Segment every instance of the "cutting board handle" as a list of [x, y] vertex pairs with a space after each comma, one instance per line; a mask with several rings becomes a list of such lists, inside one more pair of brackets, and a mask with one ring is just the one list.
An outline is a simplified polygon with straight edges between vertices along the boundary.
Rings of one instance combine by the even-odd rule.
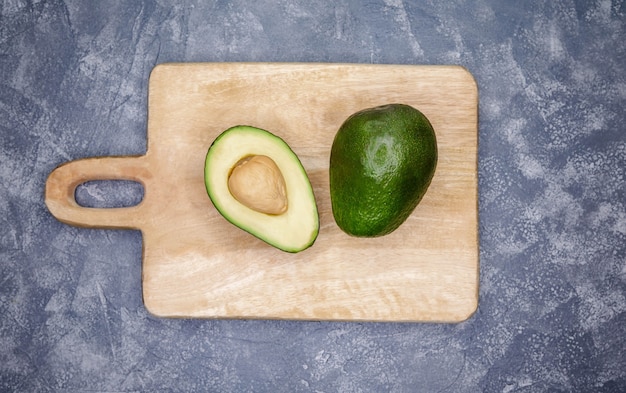
[[[59, 166], [51, 172], [47, 180], [45, 190], [45, 202], [51, 214], [62, 222], [72, 225], [84, 227], [111, 228], [137, 228], [145, 205], [146, 183], [152, 176], [149, 170], [144, 156], [112, 156], [87, 158], [68, 162]], [[85, 207], [78, 204], [75, 198], [75, 190], [80, 184], [95, 180], [128, 180], [140, 182], [144, 189], [144, 199], [138, 204], [130, 207], [112, 208], [101, 208]]]

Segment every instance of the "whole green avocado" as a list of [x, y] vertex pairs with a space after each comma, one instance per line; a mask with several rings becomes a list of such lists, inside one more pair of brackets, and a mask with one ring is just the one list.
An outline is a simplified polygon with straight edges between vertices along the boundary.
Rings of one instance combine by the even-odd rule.
[[408, 217], [422, 199], [428, 188], [434, 175], [438, 158], [438, 152], [435, 132], [430, 122], [422, 112], [408, 105], [395, 103], [362, 110], [348, 117], [338, 130], [332, 144], [329, 169], [331, 202], [333, 215], [338, 226], [349, 235], [360, 237], [374, 237], [386, 235], [397, 229]]

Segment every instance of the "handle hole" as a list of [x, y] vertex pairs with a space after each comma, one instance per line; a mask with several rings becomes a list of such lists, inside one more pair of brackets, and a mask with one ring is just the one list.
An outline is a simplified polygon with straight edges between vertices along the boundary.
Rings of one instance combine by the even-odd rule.
[[144, 194], [144, 188], [142, 184], [136, 181], [128, 180], [93, 180], [82, 183], [75, 188], [75, 199], [78, 204], [83, 207], [98, 208], [112, 208], [129, 207], [137, 205], [143, 200]]

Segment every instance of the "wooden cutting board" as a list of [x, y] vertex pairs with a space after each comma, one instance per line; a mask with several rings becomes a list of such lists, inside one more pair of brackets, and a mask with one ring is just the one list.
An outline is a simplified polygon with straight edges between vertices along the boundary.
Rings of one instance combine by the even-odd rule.
[[[472, 76], [463, 67], [444, 66], [268, 63], [175, 63], [155, 66], [149, 80], [148, 147], [145, 156], [97, 157], [69, 162], [53, 170], [46, 183], [46, 204], [53, 215], [65, 223], [85, 227], [140, 229], [143, 235], [143, 300], [150, 313], [165, 317], [240, 318], [330, 320], [459, 322], [471, 316], [478, 306], [477, 124], [478, 89]], [[330, 204], [328, 171], [330, 148], [337, 129], [349, 115], [361, 109], [394, 102], [409, 104], [421, 110], [431, 121], [438, 137], [439, 162], [432, 184], [420, 205], [400, 228], [388, 236], [371, 239], [353, 238], [343, 233], [334, 222]], [[216, 136], [225, 129], [243, 123], [271, 131], [284, 139], [300, 158], [310, 178], [318, 204], [321, 230], [313, 247], [293, 255], [276, 249], [228, 223], [214, 208], [205, 190], [203, 176], [205, 153]], [[90, 208], [78, 206], [74, 196], [75, 188], [85, 181], [107, 179], [137, 180], [145, 187], [142, 203], [128, 208]]]

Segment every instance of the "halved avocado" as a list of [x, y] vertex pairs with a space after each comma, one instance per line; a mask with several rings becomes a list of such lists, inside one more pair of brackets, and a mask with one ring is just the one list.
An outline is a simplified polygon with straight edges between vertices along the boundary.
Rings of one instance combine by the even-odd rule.
[[217, 137], [208, 150], [205, 162], [205, 184], [207, 192], [213, 204], [223, 217], [236, 226], [275, 247], [284, 251], [295, 253], [310, 247], [316, 239], [319, 231], [319, 218], [316, 202], [309, 179], [298, 157], [282, 139], [268, 131], [250, 126], [240, 125], [225, 130]]

